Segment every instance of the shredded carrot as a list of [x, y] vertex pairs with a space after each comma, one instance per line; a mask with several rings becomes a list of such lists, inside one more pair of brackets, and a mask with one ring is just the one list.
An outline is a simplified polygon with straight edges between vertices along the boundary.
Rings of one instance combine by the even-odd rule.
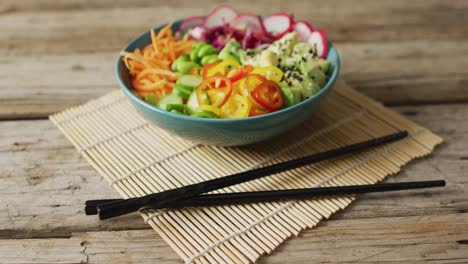
[[125, 64], [131, 75], [133, 88], [138, 95], [143, 98], [148, 94], [153, 94], [158, 100], [165, 95], [171, 93], [179, 74], [171, 71], [170, 68], [174, 60], [181, 55], [189, 52], [192, 47], [193, 41], [176, 40], [171, 29], [172, 24], [168, 24], [157, 33], [150, 29], [151, 43], [142, 49], [135, 49], [133, 52], [121, 51], [121, 55]]

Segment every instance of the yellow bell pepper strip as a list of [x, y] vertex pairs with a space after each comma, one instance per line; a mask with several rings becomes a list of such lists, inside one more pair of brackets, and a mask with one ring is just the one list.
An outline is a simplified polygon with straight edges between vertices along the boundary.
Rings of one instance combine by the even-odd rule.
[[220, 62], [220, 63], [213, 67], [211, 67], [207, 70], [206, 77], [208, 77], [216, 75], [221, 75], [226, 76], [227, 73], [231, 70], [236, 68], [240, 66], [239, 62], [233, 59], [227, 59], [225, 60]]
[[251, 73], [253, 74], [248, 74], [246, 78], [245, 79], [244, 88], [247, 88], [248, 91], [251, 92], [259, 85], [264, 82], [268, 80], [267, 79], [261, 75]]
[[241, 90], [241, 94], [245, 95], [249, 100], [251, 102], [252, 106], [249, 112], [249, 116], [253, 116], [262, 115], [267, 113], [270, 112], [270, 111], [258, 103], [251, 95], [255, 88], [264, 82], [269, 80], [258, 74], [249, 74], [247, 77], [238, 81], [240, 87], [238, 88]]
[[256, 100], [253, 99], [251, 95], [255, 88], [265, 81], [267, 81], [267, 79], [261, 75], [257, 74], [248, 74], [246, 78], [240, 81], [244, 81], [240, 84], [241, 86], [242, 94], [250, 98], [253, 104], [253, 107], [257, 109], [265, 110], [263, 106], [259, 104]]
[[229, 90], [230, 88], [225, 87], [223, 88], [212, 89], [206, 90], [206, 92], [213, 106], [221, 106], [227, 101], [229, 97], [232, 93], [232, 89], [230, 92]]
[[212, 105], [219, 107], [226, 103], [232, 93], [232, 85], [231, 81], [227, 78], [223, 76], [217, 76], [213, 76], [208, 78], [201, 83], [197, 88], [196, 93], [198, 101], [200, 106], [205, 105], [203, 98], [203, 91], [206, 91]]
[[213, 105], [203, 105], [199, 107], [200, 109], [213, 112], [215, 114], [218, 116], [220, 116], [221, 111], [220, 108]]
[[224, 118], [241, 118], [248, 117], [252, 106], [252, 104], [248, 99], [247, 97], [239, 95], [240, 94], [233, 94], [229, 100], [221, 107], [221, 111], [220, 116]]
[[259, 74], [263, 76], [269, 80], [271, 80], [277, 83], [278, 83], [281, 81], [283, 74], [283, 72], [278, 68], [274, 66], [267, 66], [265, 67], [256, 68], [250, 73], [255, 74]]

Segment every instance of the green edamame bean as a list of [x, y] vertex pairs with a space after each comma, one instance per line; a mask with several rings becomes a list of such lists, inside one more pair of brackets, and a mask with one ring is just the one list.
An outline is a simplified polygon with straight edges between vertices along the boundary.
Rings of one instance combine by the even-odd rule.
[[175, 60], [185, 61], [189, 61], [189, 55], [185, 54], [180, 56]]
[[213, 55], [204, 56], [201, 60], [201, 64], [204, 65], [205, 65], [212, 62], [218, 61], [218, 55], [216, 54], [211, 54]]
[[190, 58], [191, 60], [196, 62], [199, 61], [200, 57], [198, 55], [199, 52], [201, 48], [202, 48], [206, 45], [208, 44], [202, 43], [201, 44], [193, 47], [190, 53]]
[[192, 49], [195, 49], [208, 44], [204, 43], [205, 42], [198, 42], [194, 44], [193, 43]]
[[209, 55], [216, 54], [218, 53], [218, 50], [214, 47], [210, 45], [207, 44], [207, 45], [201, 47], [198, 52], [197, 54], [198, 58], [202, 58]]
[[196, 61], [198, 59], [197, 56], [197, 49], [192, 49], [190, 53], [189, 54], [190, 60], [192, 61]]
[[214, 54], [213, 55], [209, 55], [205, 57], [203, 57], [202, 61], [202, 65], [204, 65], [215, 62], [220, 61], [220, 58], [219, 60], [218, 55]]
[[192, 69], [193, 68], [199, 66], [198, 64], [192, 61], [187, 61], [179, 63], [177, 67], [177, 71], [183, 74], [188, 74]]
[[177, 71], [177, 69], [178, 65], [182, 62], [188, 61], [189, 60], [189, 56], [185, 54], [186, 55], [179, 56], [173, 63], [171, 67], [171, 68], [173, 71]]

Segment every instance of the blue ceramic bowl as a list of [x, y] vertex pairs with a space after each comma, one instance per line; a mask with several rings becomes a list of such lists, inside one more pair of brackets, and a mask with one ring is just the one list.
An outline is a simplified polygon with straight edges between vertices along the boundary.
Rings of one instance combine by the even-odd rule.
[[[196, 142], [209, 145], [228, 146], [245, 145], [265, 140], [281, 134], [303, 122], [313, 111], [317, 109], [333, 86], [339, 74], [340, 66], [339, 56], [337, 51], [330, 43], [330, 50], [326, 59], [331, 62], [330, 77], [326, 85], [318, 93], [298, 104], [275, 112], [259, 116], [245, 118], [227, 119], [212, 119], [187, 116], [173, 113], [162, 110], [145, 102], [132, 92], [131, 87], [131, 77], [120, 56], [116, 59], [116, 74], [119, 85], [129, 100], [145, 119], [158, 126], [183, 138]], [[132, 51], [136, 48], [143, 48], [151, 43], [150, 32], [148, 31], [131, 41], [124, 49], [126, 51]], [[181, 23], [181, 19], [173, 24], [173, 30], [176, 31]], [[155, 31], [159, 31], [164, 25], [155, 28]]]

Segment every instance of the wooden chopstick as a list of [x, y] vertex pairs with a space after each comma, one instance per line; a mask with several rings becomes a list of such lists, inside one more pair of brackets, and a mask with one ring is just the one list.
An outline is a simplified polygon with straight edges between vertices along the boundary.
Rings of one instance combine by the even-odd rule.
[[[297, 189], [281, 190], [231, 193], [198, 195], [187, 199], [179, 200], [166, 204], [164, 208], [179, 208], [224, 205], [244, 203], [267, 202], [289, 200], [309, 199], [318, 197], [348, 195], [381, 192], [396, 191], [427, 188], [442, 187], [446, 185], [445, 180], [434, 180], [430, 181], [419, 181], [379, 184], [357, 185], [346, 186], [324, 187]], [[91, 200], [86, 202], [85, 211], [87, 215], [93, 215], [97, 214], [97, 206], [101, 204], [121, 200], [123, 199], [106, 199], [104, 200]], [[141, 208], [141, 210], [148, 209], [163, 209], [163, 207], [148, 205]]]
[[398, 140], [402, 139], [408, 136], [408, 131], [401, 131], [389, 135], [326, 151], [296, 159], [272, 165], [219, 178], [206, 181], [182, 187], [140, 197], [123, 200], [114, 201], [97, 205], [98, 216], [102, 220], [138, 211], [142, 206], [151, 205], [157, 208], [163, 208], [175, 201], [189, 198], [204, 193], [260, 178], [284, 171], [348, 154]]

